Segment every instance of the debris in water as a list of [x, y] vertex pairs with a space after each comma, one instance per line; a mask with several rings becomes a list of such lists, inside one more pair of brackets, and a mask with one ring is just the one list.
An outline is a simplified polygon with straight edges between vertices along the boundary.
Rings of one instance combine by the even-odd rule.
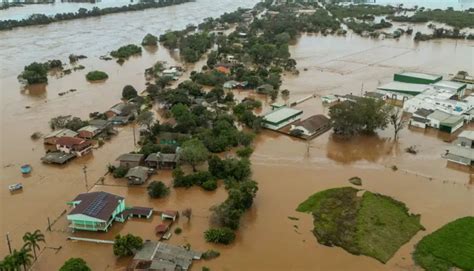
[[397, 171], [398, 169], [399, 168], [395, 165], [394, 165], [390, 168], [394, 171]]
[[356, 177], [351, 177], [349, 180], [350, 183], [354, 185], [360, 186], [362, 185], [362, 181], [360, 177], [354, 176]]
[[32, 140], [37, 140], [42, 137], [42, 133], [40, 132], [36, 132], [34, 133], [30, 136]]
[[406, 148], [405, 151], [408, 153], [416, 155], [418, 152], [418, 150], [417, 150], [415, 145], [413, 145], [411, 146]]
[[299, 220], [299, 218], [290, 216], [288, 216], [288, 219], [293, 220]]

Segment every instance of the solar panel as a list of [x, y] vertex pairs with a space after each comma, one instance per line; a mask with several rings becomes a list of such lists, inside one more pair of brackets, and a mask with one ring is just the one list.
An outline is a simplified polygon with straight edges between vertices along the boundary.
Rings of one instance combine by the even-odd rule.
[[90, 216], [97, 216], [100, 211], [104, 208], [107, 203], [106, 199], [107, 195], [108, 194], [102, 193], [96, 197], [91, 203], [84, 211], [84, 214], [86, 214]]

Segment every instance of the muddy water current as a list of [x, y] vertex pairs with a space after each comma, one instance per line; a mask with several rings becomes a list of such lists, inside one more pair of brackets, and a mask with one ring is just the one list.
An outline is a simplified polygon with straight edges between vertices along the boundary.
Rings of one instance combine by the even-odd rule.
[[[474, 187], [468, 184], [473, 171], [449, 164], [441, 156], [453, 137], [433, 130], [422, 131], [411, 129], [402, 130], [398, 144], [393, 142], [393, 130], [387, 129], [375, 136], [354, 138], [350, 141], [339, 141], [328, 132], [308, 143], [265, 130], [257, 137], [252, 158], [253, 178], [260, 183], [254, 206], [244, 215], [236, 243], [228, 247], [206, 244], [202, 232], [209, 227], [209, 208], [223, 201], [227, 195], [222, 185], [214, 192], [205, 192], [200, 189], [172, 189], [168, 198], [157, 200], [150, 200], [144, 187], [127, 188], [122, 181], [106, 177], [104, 182], [93, 186], [92, 191], [105, 191], [124, 196], [128, 205], [150, 206], [158, 210], [193, 208], [192, 220], [180, 219], [178, 225], [184, 233], [171, 237], [172, 244], [190, 243], [193, 249], [204, 251], [211, 248], [219, 250], [222, 255], [215, 260], [195, 262], [193, 271], [207, 265], [213, 270], [415, 270], [410, 254], [419, 239], [453, 219], [474, 214]], [[87, 166], [88, 185], [92, 186], [105, 172], [106, 165], [113, 162], [122, 153], [134, 150], [132, 126], [119, 128], [119, 134], [92, 154], [61, 167], [43, 165], [39, 160], [45, 150], [42, 141], [31, 140], [29, 136], [35, 132], [49, 133], [48, 120], [57, 115], [73, 115], [86, 118], [90, 112], [103, 111], [119, 101], [123, 85], [130, 84], [141, 90], [145, 87], [144, 69], [159, 60], [177, 64], [177, 56], [161, 47], [154, 50], [144, 50], [141, 57], [133, 57], [121, 66], [113, 61], [102, 61], [98, 57], [126, 43], [138, 43], [147, 32], [158, 34], [170, 28], [176, 29], [245, 5], [252, 6], [256, 1], [202, 1], [185, 5], [21, 29], [0, 33], [1, 76], [1, 126], [0, 233], [9, 233], [13, 248], [21, 248], [21, 237], [25, 231], [46, 230], [48, 217], [54, 222], [53, 231], [46, 233], [47, 248], [43, 250], [32, 270], [57, 270], [68, 257], [83, 257], [94, 270], [116, 270], [127, 266], [129, 259], [115, 259], [110, 245], [67, 241], [67, 220], [61, 213], [69, 210], [65, 203], [86, 190], [83, 167]], [[378, 85], [391, 81], [394, 72], [409, 70], [441, 74], [446, 77], [462, 69], [474, 75], [474, 43], [446, 40], [415, 43], [408, 37], [397, 40], [374, 40], [351, 35], [340, 37], [304, 35], [291, 48], [292, 55], [298, 62], [299, 75], [285, 75], [282, 88], [290, 90], [289, 102], [311, 95], [316, 97], [296, 106], [304, 111], [304, 117], [329, 111], [322, 105], [320, 95], [358, 93], [375, 90]], [[401, 248], [386, 265], [367, 257], [351, 255], [342, 250], [319, 245], [312, 234], [312, 217], [294, 211], [297, 205], [311, 194], [324, 189], [348, 185], [347, 179], [357, 175], [363, 179], [363, 188], [388, 195], [406, 203], [412, 212], [421, 214], [421, 222], [426, 228]], [[48, 85], [24, 89], [15, 78], [23, 66], [31, 62], [59, 58], [65, 62], [69, 53], [84, 54], [89, 57], [79, 62], [87, 68], [59, 78], [51, 75]], [[109, 233], [73, 233], [77, 236], [110, 240], [117, 234], [133, 233], [147, 239], [155, 239], [153, 229], [159, 223], [159, 217], [149, 220], [131, 220], [123, 224], [116, 222]], [[102, 83], [88, 83], [84, 77], [87, 72], [96, 69], [106, 71], [110, 78]], [[268, 111], [272, 102], [249, 91], [235, 91], [237, 98], [253, 96], [263, 100], [262, 113]], [[151, 179], [171, 184], [171, 172], [161, 171]], [[18, 182], [25, 184], [22, 192], [11, 195], [6, 186]], [[30, 176], [22, 177], [18, 168], [27, 162], [34, 167]], [[420, 152], [416, 155], [406, 153], [405, 148], [414, 144]], [[187, 74], [205, 64], [204, 60], [194, 65], [187, 66]], [[0, 257], [9, 252], [2, 235]], [[57, 94], [73, 88], [78, 90], [61, 96]], [[288, 216], [299, 217], [297, 221], [289, 220]], [[398, 171], [391, 169], [396, 164]], [[58, 251], [51, 248], [63, 247]]]

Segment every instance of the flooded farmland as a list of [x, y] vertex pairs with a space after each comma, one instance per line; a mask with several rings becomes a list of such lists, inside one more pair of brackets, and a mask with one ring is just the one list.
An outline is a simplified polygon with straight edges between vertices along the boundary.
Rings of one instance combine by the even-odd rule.
[[[254, 205], [244, 216], [235, 243], [227, 247], [207, 244], [202, 233], [209, 225], [210, 207], [225, 200], [226, 194], [222, 186], [214, 192], [205, 192], [197, 187], [190, 189], [172, 189], [169, 197], [158, 200], [149, 198], [144, 187], [129, 188], [107, 176], [105, 183], [94, 186], [92, 191], [105, 191], [124, 196], [128, 205], [151, 206], [157, 210], [193, 208], [193, 217], [189, 223], [183, 218], [178, 223], [184, 233], [172, 237], [171, 244], [191, 243], [193, 249], [203, 251], [213, 247], [222, 253], [216, 260], [195, 262], [193, 271], [207, 265], [214, 270], [416, 270], [410, 255], [414, 245], [425, 235], [454, 219], [474, 214], [474, 187], [468, 183], [473, 172], [447, 164], [441, 155], [449, 144], [449, 137], [436, 131], [402, 130], [398, 144], [392, 141], [393, 131], [386, 129], [376, 136], [355, 138], [349, 142], [337, 140], [328, 132], [308, 143], [268, 131], [262, 132], [256, 140], [252, 161], [253, 179], [259, 183], [259, 190]], [[98, 57], [127, 43], [138, 43], [146, 33], [160, 34], [169, 29], [179, 29], [210, 16], [216, 16], [241, 6], [251, 7], [257, 1], [213, 1], [203, 0], [177, 6], [66, 22], [37, 27], [22, 28], [0, 33], [1, 109], [0, 159], [1, 163], [0, 233], [9, 233], [13, 248], [20, 248], [22, 235], [27, 231], [46, 230], [47, 218], [58, 219], [51, 232], [46, 232], [47, 246], [61, 250], [44, 249], [32, 270], [57, 270], [68, 257], [83, 257], [94, 270], [115, 270], [127, 266], [128, 259], [117, 260], [110, 245], [67, 241], [67, 222], [64, 216], [57, 217], [67, 208], [65, 203], [86, 190], [82, 166], [87, 165], [89, 186], [95, 183], [106, 172], [106, 165], [112, 162], [121, 154], [135, 149], [132, 128], [128, 126], [119, 129], [119, 135], [89, 155], [62, 167], [42, 165], [39, 158], [44, 154], [43, 140], [33, 141], [29, 136], [35, 132], [49, 133], [48, 120], [58, 115], [88, 116], [90, 112], [103, 111], [119, 101], [122, 87], [128, 83], [139, 89], [145, 88], [144, 68], [152, 66], [158, 59], [177, 64], [177, 58], [161, 46], [155, 51], [144, 51], [141, 57], [135, 57], [120, 65], [113, 61], [103, 61]], [[290, 50], [297, 62], [300, 75], [285, 75], [282, 89], [289, 89], [291, 102], [312, 94], [317, 96], [297, 106], [306, 116], [327, 112], [319, 97], [328, 94], [348, 94], [374, 90], [378, 85], [391, 81], [394, 72], [408, 70], [448, 75], [463, 69], [474, 75], [474, 43], [465, 41], [437, 40], [415, 44], [409, 37], [398, 40], [373, 40], [350, 34], [346, 37], [303, 35]], [[385, 265], [367, 257], [352, 255], [341, 249], [318, 245], [312, 233], [312, 217], [295, 212], [296, 206], [310, 195], [320, 190], [347, 185], [347, 179], [353, 176], [362, 177], [364, 189], [384, 194], [406, 203], [411, 212], [421, 214], [421, 222], [427, 231], [420, 232]], [[18, 82], [16, 76], [27, 63], [57, 58], [65, 61], [70, 53], [88, 55], [80, 63], [87, 68], [59, 78], [51, 78], [45, 87], [25, 89]], [[117, 234], [135, 233], [145, 239], [153, 239], [158, 217], [151, 220], [131, 220], [123, 224], [116, 222], [109, 233], [78, 233], [77, 236], [111, 240]], [[88, 83], [83, 76], [95, 68], [109, 73], [109, 79], [103, 83]], [[11, 195], [6, 185], [22, 181], [25, 187], [21, 193]], [[151, 179], [172, 183], [170, 171], [161, 171]], [[22, 177], [18, 168], [27, 162], [33, 166], [32, 176]], [[417, 155], [407, 154], [404, 148], [415, 145], [420, 150]], [[6, 255], [9, 249], [1, 241], [0, 256]], [[202, 62], [187, 67], [188, 72], [203, 66]], [[61, 96], [57, 94], [73, 88], [78, 91]], [[263, 113], [269, 110], [270, 100], [264, 102]], [[247, 96], [246, 92], [234, 93], [240, 98]], [[288, 216], [299, 217], [298, 221], [289, 220]], [[390, 168], [397, 165], [397, 172]]]

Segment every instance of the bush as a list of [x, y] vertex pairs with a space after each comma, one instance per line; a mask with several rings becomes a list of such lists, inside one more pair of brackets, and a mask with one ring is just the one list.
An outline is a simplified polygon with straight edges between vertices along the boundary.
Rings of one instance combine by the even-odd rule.
[[71, 258], [67, 260], [59, 270], [60, 271], [89, 271], [92, 269], [88, 267], [86, 262], [81, 258]]
[[169, 189], [163, 182], [159, 181], [152, 181], [147, 188], [149, 196], [152, 198], [160, 198], [164, 197], [169, 194]]
[[239, 157], [244, 158], [248, 158], [252, 155], [253, 151], [254, 150], [250, 147], [248, 146], [246, 147], [242, 147], [237, 150], [236, 153]]
[[182, 229], [180, 227], [176, 227], [178, 228], [175, 228], [174, 233], [178, 235], [182, 233]]
[[183, 172], [179, 168], [172, 173], [174, 178], [173, 185], [175, 187], [185, 187], [187, 188], [196, 185], [200, 186], [207, 190], [213, 190], [217, 187], [217, 183], [212, 183], [216, 181], [213, 176], [207, 171], [203, 171], [190, 174], [185, 176]]
[[215, 179], [210, 179], [206, 181], [202, 184], [202, 186], [201, 187], [206, 190], [209, 191], [215, 191], [213, 190], [217, 189], [217, 180]]
[[87, 72], [86, 79], [89, 81], [93, 81], [104, 80], [108, 78], [108, 76], [105, 72], [96, 70], [94, 71], [92, 71], [88, 73]]
[[129, 85], [127, 85], [123, 88], [122, 93], [122, 97], [127, 100], [129, 100], [138, 96], [138, 94], [136, 90], [133, 86]]
[[138, 46], [133, 44], [129, 44], [121, 47], [117, 50], [111, 52], [110, 55], [113, 57], [118, 58], [125, 59], [133, 55], [137, 54], [141, 54], [142, 50], [142, 48]]
[[122, 166], [118, 166], [120, 167], [115, 168], [113, 172], [113, 177], [116, 178], [121, 178], [125, 177], [126, 173], [127, 175], [128, 169], [128, 168]]
[[224, 228], [212, 228], [205, 231], [204, 235], [205, 239], [207, 242], [216, 243], [227, 244], [225, 245], [232, 243], [235, 239], [235, 233], [229, 228]]
[[131, 234], [128, 234], [124, 236], [118, 235], [115, 238], [113, 248], [114, 255], [121, 257], [126, 256], [132, 256], [137, 250], [142, 248], [143, 246], [143, 239], [137, 236], [135, 236]]
[[158, 42], [158, 38], [155, 36], [149, 33], [143, 38], [142, 43], [142, 45], [145, 46], [156, 46]]
[[208, 250], [202, 254], [202, 258], [206, 260], [207, 260], [219, 257], [220, 255], [221, 254], [217, 251], [213, 250]]
[[35, 62], [34, 62], [29, 65], [24, 67], [24, 71], [18, 76], [19, 79], [23, 79], [24, 80], [29, 84], [46, 83], [48, 82], [47, 73], [48, 71], [46, 65], [41, 63]]

